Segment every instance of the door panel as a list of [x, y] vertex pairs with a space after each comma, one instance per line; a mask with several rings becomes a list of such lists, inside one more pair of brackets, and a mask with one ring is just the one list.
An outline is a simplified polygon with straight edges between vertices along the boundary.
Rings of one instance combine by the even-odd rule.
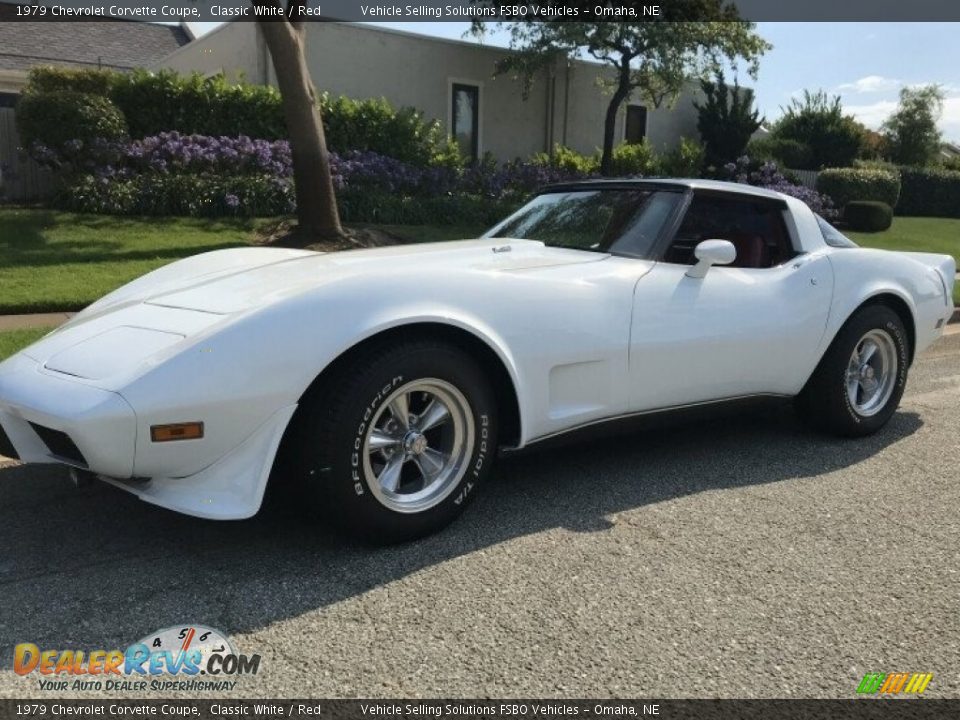
[[690, 266], [661, 262], [635, 284], [629, 363], [632, 409], [637, 411], [760, 393], [793, 394], [799, 392], [816, 363], [832, 296], [833, 274], [827, 257], [820, 255], [802, 255], [779, 267], [760, 269], [713, 266], [702, 279], [686, 277]]

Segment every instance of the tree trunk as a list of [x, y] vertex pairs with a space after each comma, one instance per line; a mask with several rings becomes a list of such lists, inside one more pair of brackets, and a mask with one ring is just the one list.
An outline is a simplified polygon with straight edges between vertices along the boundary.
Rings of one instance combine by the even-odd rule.
[[629, 61], [621, 64], [618, 70], [619, 77], [617, 86], [606, 111], [604, 126], [604, 136], [600, 171], [602, 176], [609, 177], [612, 173], [612, 153], [614, 145], [614, 138], [616, 123], [616, 117], [620, 107], [630, 94], [630, 72]]
[[295, 26], [287, 21], [258, 21], [272, 59], [281, 96], [291, 148], [299, 228], [307, 243], [319, 240], [338, 240], [344, 237], [335, 197], [325, 136], [315, 92], [304, 55], [304, 25]]

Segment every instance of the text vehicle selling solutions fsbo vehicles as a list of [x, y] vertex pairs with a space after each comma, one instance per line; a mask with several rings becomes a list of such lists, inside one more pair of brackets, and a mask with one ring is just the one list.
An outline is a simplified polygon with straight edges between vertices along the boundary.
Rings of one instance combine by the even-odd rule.
[[792, 396], [802, 418], [822, 430], [848, 436], [864, 436], [882, 427], [897, 408], [913, 357], [939, 337], [953, 310], [954, 261], [950, 256], [860, 249], [797, 199], [739, 184], [679, 181], [596, 181], [549, 187], [480, 239], [332, 253], [264, 248], [222, 250], [184, 259], [148, 274], [97, 301], [61, 327], [0, 365], [0, 453], [33, 463], [61, 463], [99, 477], [157, 505], [204, 518], [237, 519], [256, 514], [268, 482], [302, 482], [319, 512], [348, 531], [379, 543], [414, 537], [442, 527], [461, 512], [490, 472], [499, 447], [521, 448], [548, 437], [610, 419], [757, 396]]

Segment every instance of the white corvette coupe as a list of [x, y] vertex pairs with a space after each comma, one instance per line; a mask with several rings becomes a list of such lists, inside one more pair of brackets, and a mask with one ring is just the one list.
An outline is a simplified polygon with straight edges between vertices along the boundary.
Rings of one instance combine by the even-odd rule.
[[953, 310], [954, 261], [950, 256], [860, 249], [797, 199], [747, 186], [703, 181], [596, 181], [549, 187], [480, 239], [334, 253], [258, 248], [217, 251], [172, 263], [104, 297], [35, 344], [0, 365], [0, 453], [31, 463], [61, 463], [96, 476], [159, 506], [205, 518], [237, 520], [257, 513], [268, 482], [301, 481], [325, 518], [374, 543], [409, 539], [440, 528], [459, 515], [491, 470], [498, 448], [519, 448], [583, 426], [623, 417], [756, 396], [791, 396], [803, 418], [822, 430], [848, 436], [863, 436], [883, 427], [897, 407], [913, 357], [939, 337]]

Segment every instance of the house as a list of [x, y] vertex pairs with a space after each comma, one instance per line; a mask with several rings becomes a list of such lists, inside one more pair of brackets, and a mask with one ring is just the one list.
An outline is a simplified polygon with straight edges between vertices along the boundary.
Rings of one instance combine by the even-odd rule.
[[941, 144], [940, 153], [940, 160], [944, 162], [955, 160], [956, 158], [960, 158], [960, 145], [949, 142], [945, 142]]
[[[610, 97], [597, 82], [611, 70], [603, 65], [582, 61], [566, 62], [537, 78], [525, 98], [521, 80], [494, 74], [496, 62], [506, 56], [506, 50], [470, 42], [437, 38], [360, 23], [316, 22], [307, 24], [306, 54], [313, 81], [319, 90], [356, 99], [383, 97], [396, 106], [412, 106], [439, 120], [458, 141], [465, 155], [476, 157], [489, 153], [499, 160], [527, 157], [561, 144], [589, 154], [602, 145], [604, 120]], [[167, 68], [186, 73], [196, 71], [207, 76], [218, 73], [260, 84], [277, 84], [265, 42], [255, 22], [229, 22], [151, 64], [151, 69]], [[617, 116], [616, 142], [648, 139], [658, 151], [675, 147], [682, 136], [697, 138], [697, 112], [692, 102], [700, 90], [692, 85], [671, 109], [648, 107], [639, 100], [625, 104]]]
[[15, 125], [14, 106], [28, 78], [29, 69], [36, 66], [49, 65], [82, 68], [106, 68], [123, 71], [146, 66], [190, 42], [194, 38], [186, 25], [162, 25], [128, 20], [55, 22], [37, 22], [16, 20], [18, 3], [0, 0], [0, 198], [20, 201], [37, 199], [48, 193], [50, 183], [46, 173], [23, 157]]
[[57, 22], [41, 22], [21, 21], [16, 19], [18, 3], [0, 0], [0, 107], [12, 107], [19, 93], [26, 83], [29, 70], [37, 65], [51, 65], [81, 68], [107, 68], [122, 71], [147, 66], [191, 41], [193, 36], [187, 25], [165, 25], [128, 20]]

